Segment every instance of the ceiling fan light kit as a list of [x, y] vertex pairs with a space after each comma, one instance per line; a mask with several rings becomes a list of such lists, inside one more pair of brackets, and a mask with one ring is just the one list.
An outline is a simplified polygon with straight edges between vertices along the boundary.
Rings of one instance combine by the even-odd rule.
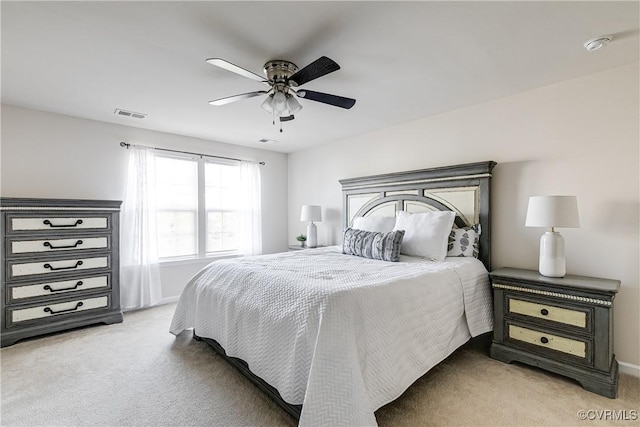
[[274, 125], [277, 117], [280, 124], [280, 132], [282, 132], [282, 122], [294, 120], [294, 115], [302, 109], [302, 105], [297, 101], [297, 97], [343, 108], [348, 110], [356, 103], [355, 99], [347, 98], [334, 95], [306, 90], [296, 90], [296, 88], [315, 79], [340, 69], [339, 65], [329, 58], [323, 56], [300, 70], [294, 63], [284, 60], [272, 60], [265, 63], [264, 68], [266, 79], [252, 72], [220, 58], [213, 58], [207, 59], [208, 63], [270, 86], [269, 90], [256, 91], [218, 99], [208, 102], [212, 105], [220, 106], [240, 100], [266, 94], [266, 99], [262, 102], [261, 107], [272, 115]]

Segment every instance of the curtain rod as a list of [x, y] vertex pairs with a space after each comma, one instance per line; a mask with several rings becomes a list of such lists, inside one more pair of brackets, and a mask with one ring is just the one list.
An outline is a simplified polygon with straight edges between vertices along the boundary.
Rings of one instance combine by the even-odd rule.
[[[243, 161], [242, 159], [220, 156], [206, 154], [191, 152], [176, 150], [162, 148], [154, 147], [147, 147], [156, 150], [170, 152], [185, 154], [193, 155], [203, 157], [208, 157], [217, 158], [236, 161]], [[124, 142], [120, 142], [120, 146], [128, 149], [132, 144]], [[263, 161], [257, 162], [259, 165], [263, 165], [267, 164]]]

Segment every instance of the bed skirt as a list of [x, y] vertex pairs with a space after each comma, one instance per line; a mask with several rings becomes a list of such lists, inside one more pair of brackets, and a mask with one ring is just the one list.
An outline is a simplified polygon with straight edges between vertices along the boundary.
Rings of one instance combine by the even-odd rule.
[[261, 378], [255, 375], [249, 368], [247, 363], [241, 359], [227, 356], [227, 355], [223, 347], [214, 339], [198, 336], [194, 330], [193, 336], [195, 340], [204, 342], [209, 345], [212, 349], [238, 370], [251, 381], [261, 390], [287, 412], [297, 420], [299, 420], [302, 409], [302, 405], [294, 405], [284, 401], [277, 390]]

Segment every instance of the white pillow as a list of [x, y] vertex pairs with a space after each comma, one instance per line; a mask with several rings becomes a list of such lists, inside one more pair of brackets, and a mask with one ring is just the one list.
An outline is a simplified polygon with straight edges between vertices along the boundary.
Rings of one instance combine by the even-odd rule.
[[374, 232], [378, 232], [385, 233], [393, 231], [396, 220], [394, 217], [368, 216], [370, 217], [356, 217], [353, 221], [352, 228], [367, 231]]
[[424, 257], [437, 261], [443, 261], [447, 254], [448, 239], [455, 219], [455, 213], [452, 211], [437, 211], [413, 214], [405, 211], [398, 211], [396, 214], [396, 221], [394, 230], [405, 230], [405, 233], [401, 249], [401, 254]]

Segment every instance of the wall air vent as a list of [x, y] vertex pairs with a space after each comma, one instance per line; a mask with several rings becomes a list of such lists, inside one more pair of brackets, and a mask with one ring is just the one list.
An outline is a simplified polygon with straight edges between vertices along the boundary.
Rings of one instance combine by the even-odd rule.
[[134, 112], [120, 109], [115, 109], [114, 114], [122, 116], [135, 118], [138, 119], [143, 119], [147, 117], [147, 114]]

